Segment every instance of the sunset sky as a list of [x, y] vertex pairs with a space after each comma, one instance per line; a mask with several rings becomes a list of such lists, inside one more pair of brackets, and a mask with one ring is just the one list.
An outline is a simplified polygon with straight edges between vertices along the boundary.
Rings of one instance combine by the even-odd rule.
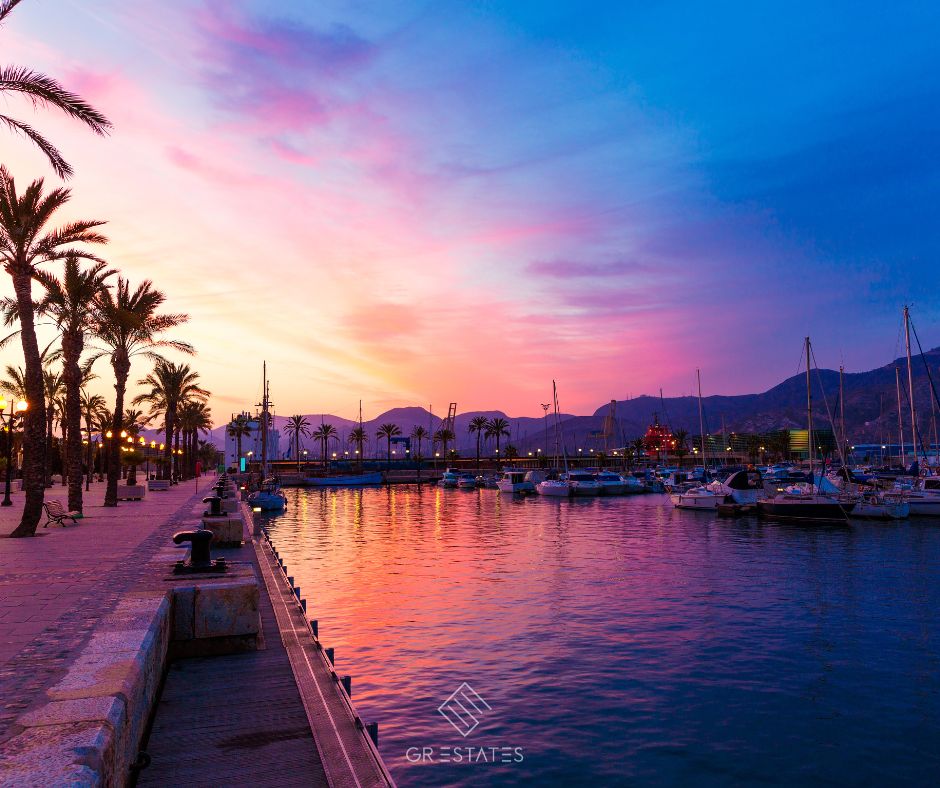
[[[897, 343], [901, 306], [909, 301], [924, 346], [940, 344], [940, 219], [940, 6], [926, 3], [373, 2], [25, 0], [0, 32], [0, 63], [30, 66], [55, 76], [107, 113], [116, 128], [105, 140], [62, 118], [7, 98], [4, 110], [36, 125], [55, 141], [76, 169], [69, 215], [108, 220], [106, 258], [135, 281], [148, 276], [169, 294], [168, 308], [193, 316], [179, 336], [193, 342], [217, 419], [259, 400], [262, 359], [267, 359], [278, 412], [355, 414], [361, 397], [366, 419], [396, 404], [503, 410], [512, 415], [540, 415], [556, 378], [567, 412], [590, 412], [610, 399], [645, 393], [689, 394], [700, 366], [706, 394], [760, 391], [797, 372], [803, 335], [812, 335], [820, 363], [855, 371], [883, 365], [904, 349]], [[22, 140], [0, 130], [0, 158], [23, 183], [39, 175], [57, 181], [42, 157]], [[22, 363], [15, 347], [0, 354], [2, 363]]]

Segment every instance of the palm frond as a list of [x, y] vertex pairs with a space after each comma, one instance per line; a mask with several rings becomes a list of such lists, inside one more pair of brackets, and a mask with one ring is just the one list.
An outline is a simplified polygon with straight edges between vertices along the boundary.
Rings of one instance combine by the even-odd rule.
[[10, 129], [26, 137], [44, 153], [58, 176], [64, 179], [70, 178], [74, 171], [54, 145], [37, 131], [26, 123], [17, 120], [6, 115], [0, 114], [0, 121]]
[[67, 90], [54, 79], [45, 75], [23, 67], [10, 66], [0, 69], [0, 92], [9, 91], [23, 93], [35, 103], [55, 107], [69, 116], [86, 124], [98, 135], [106, 135], [113, 125], [107, 118], [78, 95]]
[[7, 15], [22, 1], [20, 0], [0, 0], [0, 23], [2, 23]]

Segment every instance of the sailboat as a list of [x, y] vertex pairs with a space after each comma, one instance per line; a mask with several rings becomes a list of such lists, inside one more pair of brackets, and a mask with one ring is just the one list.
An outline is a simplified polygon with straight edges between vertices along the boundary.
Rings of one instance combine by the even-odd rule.
[[263, 395], [261, 405], [262, 409], [260, 417], [261, 421], [262, 459], [261, 465], [262, 471], [262, 481], [260, 489], [248, 495], [248, 502], [253, 509], [265, 511], [280, 511], [286, 507], [287, 500], [285, 494], [281, 491], [279, 482], [276, 478], [268, 477], [268, 433], [270, 400], [269, 391], [269, 382], [266, 375], [266, 361], [263, 366]]
[[800, 486], [791, 486], [770, 498], [757, 501], [757, 507], [759, 515], [774, 519], [801, 522], [835, 522], [846, 523], [855, 503], [850, 501], [843, 501], [838, 498], [839, 491], [822, 473], [816, 474], [813, 469], [814, 447], [812, 413], [811, 374], [811, 350], [810, 337], [805, 337], [807, 401], [807, 425], [808, 451], [810, 463], [810, 486], [808, 490]]
[[675, 508], [702, 510], [715, 510], [726, 501], [726, 496], [724, 491], [705, 484], [708, 480], [707, 459], [702, 402], [700, 370], [697, 369], [698, 403], [703, 464], [703, 485], [686, 490], [678, 491], [669, 496]]
[[[569, 497], [572, 493], [572, 488], [568, 478], [567, 454], [562, 446], [565, 470], [564, 478], [543, 480], [536, 485], [536, 491], [539, 495], [553, 497]], [[558, 451], [559, 441], [560, 419], [556, 384], [553, 379], [553, 397], [555, 417], [556, 456]]]

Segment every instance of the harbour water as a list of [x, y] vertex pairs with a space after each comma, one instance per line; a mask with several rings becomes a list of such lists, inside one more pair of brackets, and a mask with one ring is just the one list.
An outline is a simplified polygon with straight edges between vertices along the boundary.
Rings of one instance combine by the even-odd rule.
[[[794, 526], [673, 509], [665, 496], [562, 500], [516, 499], [490, 490], [466, 491], [403, 486], [371, 489], [290, 490], [287, 512], [262, 517], [319, 625], [321, 641], [336, 649], [336, 671], [353, 676], [353, 699], [363, 719], [380, 722], [380, 751], [400, 786], [695, 784], [934, 784], [940, 765], [940, 521], [912, 520], [898, 524], [858, 523], [842, 527]], [[466, 682], [480, 708], [465, 716], [448, 698]]]

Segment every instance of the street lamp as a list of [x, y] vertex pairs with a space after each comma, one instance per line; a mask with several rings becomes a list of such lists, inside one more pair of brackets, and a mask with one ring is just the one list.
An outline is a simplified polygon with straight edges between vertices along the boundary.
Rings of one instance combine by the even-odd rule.
[[7, 439], [6, 448], [6, 463], [5, 492], [3, 500], [0, 505], [5, 506], [12, 506], [11, 494], [13, 426], [17, 417], [24, 415], [28, 405], [25, 400], [21, 400], [14, 406], [12, 400], [9, 404], [9, 414], [6, 413], [8, 403], [4, 397], [0, 397], [0, 423], [5, 431]]

